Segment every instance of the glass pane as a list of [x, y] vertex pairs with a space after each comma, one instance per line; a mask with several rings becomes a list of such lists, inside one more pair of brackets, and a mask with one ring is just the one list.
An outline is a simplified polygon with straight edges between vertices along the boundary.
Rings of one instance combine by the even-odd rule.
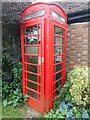
[[39, 75], [40, 73], [41, 69], [40, 71], [41, 67], [39, 65]]
[[24, 39], [24, 46], [25, 44], [25, 37]]
[[28, 87], [36, 91], [37, 91], [37, 84], [32, 83], [28, 81], [27, 82], [27, 87]]
[[63, 38], [56, 37], [56, 44], [59, 44], [63, 45]]
[[29, 20], [27, 19], [33, 18], [39, 16], [44, 15], [45, 11], [46, 10], [41, 10], [36, 12], [35, 12], [31, 14], [29, 14], [23, 17], [24, 20]]
[[58, 64], [60, 65], [56, 65], [56, 72], [62, 70], [62, 64]]
[[39, 92], [41, 92], [41, 88], [39, 84]]
[[37, 34], [37, 25], [33, 26], [30, 26], [26, 28], [26, 35], [33, 34]]
[[60, 85], [61, 87], [61, 82], [62, 84], [61, 80], [58, 82], [56, 82], [55, 87], [55, 89], [59, 87]]
[[25, 87], [26, 85], [26, 79], [25, 81]]
[[37, 93], [31, 92], [33, 91], [28, 90], [28, 95], [36, 99], [38, 99], [38, 97]]
[[37, 36], [28, 36], [26, 39], [26, 44], [37, 44]]
[[30, 63], [37, 64], [37, 56], [27, 56], [27, 62]]
[[37, 73], [37, 66], [29, 65], [27, 63], [27, 71]]
[[24, 76], [26, 79], [26, 72], [24, 72]]
[[40, 102], [41, 97], [39, 94], [39, 100]]
[[39, 56], [41, 53], [41, 47], [39, 47]]
[[55, 55], [56, 48], [55, 46], [54, 49], [54, 53]]
[[63, 61], [62, 60], [62, 56], [56, 56], [56, 63]]
[[34, 74], [27, 73], [27, 79], [32, 80], [32, 81], [37, 82], [37, 75], [32, 75]]
[[65, 22], [65, 18], [56, 13], [57, 12], [52, 11], [52, 15], [57, 18], [64, 22]]
[[41, 36], [39, 36], [39, 44], [41, 44]]
[[23, 35], [25, 35], [25, 27], [23, 30]]
[[40, 75], [39, 77], [39, 84], [40, 82]]
[[25, 87], [25, 94], [27, 94], [27, 91], [26, 93], [27, 89]]
[[62, 77], [62, 72], [61, 72], [57, 74], [56, 75], [56, 80], [57, 80]]
[[26, 64], [24, 64], [24, 70], [26, 70]]
[[41, 34], [41, 25], [39, 23], [39, 34]]
[[60, 35], [58, 36], [63, 36], [63, 29], [56, 26], [56, 34]]
[[54, 55], [54, 61], [53, 59], [54, 65], [56, 61], [56, 57]]
[[26, 47], [27, 51], [27, 54], [37, 54], [37, 47], [36, 46], [34, 47]]
[[56, 54], [62, 54], [62, 47], [58, 46], [57, 48], [56, 46]]
[[56, 70], [56, 66], [53, 67], [53, 71], [55, 74]]
[[57, 90], [55, 93], [55, 97], [59, 95], [59, 91]]

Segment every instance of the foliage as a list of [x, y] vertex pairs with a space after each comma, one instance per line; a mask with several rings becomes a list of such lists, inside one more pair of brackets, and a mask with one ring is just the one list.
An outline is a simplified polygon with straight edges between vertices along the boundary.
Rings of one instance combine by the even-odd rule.
[[62, 101], [61, 103], [60, 101], [59, 107], [55, 112], [52, 108], [48, 114], [44, 113], [44, 117], [47, 118], [70, 118], [68, 119], [73, 118], [89, 118], [88, 112], [82, 107], [74, 106], [74, 104], [73, 104], [69, 101], [70, 102], [66, 102]]
[[59, 98], [57, 98], [54, 102], [53, 107], [54, 111], [57, 109], [61, 101], [66, 101], [64, 102], [72, 101], [72, 98], [69, 91], [70, 85], [71, 84], [67, 81], [64, 85], [63, 88], [60, 89], [59, 92], [60, 95]]
[[89, 118], [89, 110], [90, 109], [86, 110], [83, 105], [82, 107], [77, 105], [75, 101], [74, 103], [72, 100], [72, 97], [69, 91], [70, 88], [72, 84], [68, 81], [64, 84], [64, 85], [62, 89], [60, 89], [60, 95], [58, 99], [54, 100], [53, 108], [52, 108], [48, 114], [44, 113], [44, 117], [47, 118], [58, 118], [56, 119], [66, 118], [70, 119], [75, 118], [82, 118], [80, 119], [85, 118]]
[[70, 89], [70, 93], [72, 97], [73, 102], [76, 102], [78, 106], [79, 105], [85, 105], [89, 103], [89, 91], [88, 76], [88, 67], [84, 66], [74, 66], [74, 69], [72, 70], [71, 71], [68, 75], [68, 79], [69, 79], [72, 85], [71, 85]]
[[2, 72], [3, 70], [2, 77], [3, 81], [6, 81], [11, 83], [13, 79], [13, 73], [12, 68], [13, 70], [13, 65], [11, 61], [5, 56], [3, 56], [2, 59]]
[[23, 105], [24, 104], [25, 104], [28, 98], [28, 96], [23, 94], [22, 91], [22, 66], [21, 62], [19, 62], [13, 65], [13, 67], [12, 72], [13, 70], [14, 77], [13, 82], [10, 83], [5, 81], [2, 82], [2, 91], [3, 105], [6, 106], [12, 104], [13, 104], [14, 107]]

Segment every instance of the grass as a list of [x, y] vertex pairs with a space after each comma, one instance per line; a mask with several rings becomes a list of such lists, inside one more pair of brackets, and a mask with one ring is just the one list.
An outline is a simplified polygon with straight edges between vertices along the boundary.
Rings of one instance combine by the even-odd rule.
[[24, 116], [24, 119], [26, 115], [26, 111], [25, 107], [17, 107], [15, 108], [11, 105], [10, 105], [6, 107], [2, 106], [2, 118], [23, 118]]

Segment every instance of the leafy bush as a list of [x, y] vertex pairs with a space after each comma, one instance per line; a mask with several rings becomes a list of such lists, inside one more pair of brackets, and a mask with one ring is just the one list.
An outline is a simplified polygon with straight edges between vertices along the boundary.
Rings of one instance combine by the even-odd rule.
[[89, 91], [88, 76], [88, 67], [84, 66], [74, 66], [74, 69], [72, 70], [71, 71], [68, 75], [68, 79], [70, 80], [71, 84], [70, 90], [69, 90], [72, 97], [73, 102], [76, 102], [78, 106], [79, 105], [85, 105], [89, 103]]
[[69, 101], [70, 102], [66, 102], [62, 101], [62, 103], [61, 101], [58, 108], [55, 112], [52, 108], [48, 114], [44, 113], [44, 117], [47, 118], [70, 118], [68, 119], [72, 118], [70, 119], [75, 118], [89, 118], [89, 116], [87, 110], [86, 111], [83, 107], [79, 107], [73, 104]]
[[72, 97], [69, 90], [70, 90], [70, 89], [72, 85], [70, 82], [71, 81], [67, 81], [64, 85], [63, 88], [62, 88], [59, 90], [60, 94], [60, 96], [55, 100], [54, 101], [53, 107], [48, 114], [44, 113], [44, 117], [47, 118], [55, 118], [53, 119], [57, 118], [61, 119], [62, 118], [66, 118], [70, 119], [74, 118], [78, 119], [79, 118], [83, 119], [84, 118], [89, 118], [89, 114], [90, 110], [88, 108], [87, 111], [84, 107], [86, 106], [82, 106], [82, 107], [77, 105], [75, 101], [74, 103], [72, 100]]
[[12, 70], [14, 75], [13, 82], [10, 83], [5, 81], [2, 82], [2, 91], [3, 105], [6, 106], [12, 104], [13, 104], [14, 108], [16, 106], [20, 106], [26, 103], [26, 101], [28, 98], [28, 96], [23, 94], [22, 91], [22, 64], [23, 63], [19, 62], [13, 65], [13, 69]]
[[13, 79], [13, 73], [12, 68], [13, 70], [13, 65], [11, 61], [5, 56], [3, 56], [2, 59], [2, 73], [3, 71], [2, 76], [2, 80], [5, 81], [10, 82], [11, 83]]
[[70, 83], [68, 81], [64, 84], [63, 89], [62, 87], [59, 91], [60, 96], [54, 101], [53, 107], [54, 111], [56, 111], [61, 101], [68, 102], [68, 101], [72, 101], [72, 98], [69, 91], [70, 85]]

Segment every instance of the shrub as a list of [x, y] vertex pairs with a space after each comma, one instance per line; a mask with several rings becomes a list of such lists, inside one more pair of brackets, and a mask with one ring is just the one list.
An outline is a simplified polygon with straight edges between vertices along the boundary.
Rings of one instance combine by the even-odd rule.
[[22, 91], [22, 64], [23, 63], [19, 62], [14, 64], [12, 69], [13, 75], [14, 77], [12, 82], [10, 83], [6, 81], [3, 81], [2, 84], [2, 91], [3, 105], [6, 106], [12, 104], [14, 107], [23, 105], [24, 103], [25, 105], [28, 98], [28, 96], [23, 94]]
[[89, 97], [88, 93], [89, 95], [89, 90], [88, 77], [88, 67], [84, 66], [74, 66], [74, 69], [72, 70], [71, 71], [68, 75], [68, 79], [70, 80], [71, 84], [70, 90], [69, 90], [72, 97], [73, 102], [76, 102], [78, 106], [79, 105], [85, 105], [89, 103], [89, 99], [88, 101]]
[[68, 101], [72, 101], [72, 99], [69, 91], [70, 85], [71, 84], [67, 81], [63, 86], [60, 90], [59, 88], [59, 92], [60, 96], [54, 101], [53, 107], [54, 111], [56, 111], [61, 101], [68, 102]]
[[7, 81], [7, 82], [11, 83], [13, 79], [13, 73], [12, 68], [13, 70], [13, 65], [11, 61], [6, 57], [6, 56], [5, 54], [2, 58], [2, 79], [3, 81]]

